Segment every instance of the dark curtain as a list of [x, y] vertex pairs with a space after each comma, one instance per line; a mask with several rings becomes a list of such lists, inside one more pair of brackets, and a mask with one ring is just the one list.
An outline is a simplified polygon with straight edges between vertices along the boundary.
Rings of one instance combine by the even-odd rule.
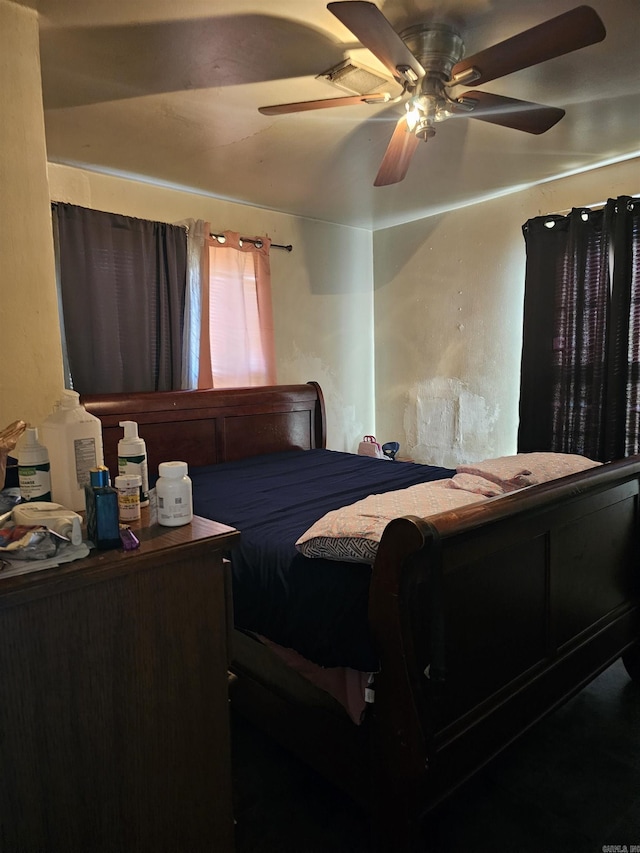
[[608, 343], [608, 391], [606, 405], [605, 438], [605, 459], [623, 458], [640, 452], [640, 201], [629, 198], [618, 199], [611, 229], [613, 250], [612, 301], [610, 331]]
[[638, 203], [625, 197], [610, 201], [601, 209], [574, 208], [568, 216], [542, 216], [528, 221], [523, 228], [527, 254], [518, 446], [519, 452], [546, 451], [578, 453], [603, 461], [638, 452], [638, 350], [640, 331], [638, 276]]
[[73, 388], [81, 394], [169, 390], [180, 389], [187, 260], [186, 232], [185, 228], [58, 203], [53, 208], [63, 327], [69, 370]]

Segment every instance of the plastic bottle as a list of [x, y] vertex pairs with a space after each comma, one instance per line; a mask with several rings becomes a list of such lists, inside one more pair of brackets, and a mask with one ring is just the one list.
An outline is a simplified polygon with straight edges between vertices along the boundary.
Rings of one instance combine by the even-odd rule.
[[48, 449], [51, 467], [52, 500], [76, 512], [85, 509], [85, 500], [84, 487], [90, 483], [90, 470], [104, 464], [101, 421], [89, 413], [79, 402], [79, 394], [71, 390], [64, 390], [61, 398], [52, 412], [43, 422], [40, 428], [40, 434], [42, 441]]
[[141, 489], [141, 476], [137, 475], [120, 475], [115, 478], [114, 485], [118, 495], [118, 502], [119, 518], [120, 522], [126, 522], [140, 519], [141, 513], [140, 493]]
[[99, 549], [105, 549], [121, 547], [120, 531], [118, 513], [118, 496], [116, 491], [109, 483], [109, 470], [104, 466], [98, 466], [90, 471], [90, 481], [84, 490], [88, 539]]
[[124, 428], [124, 437], [118, 442], [118, 474], [124, 476], [140, 475], [141, 479], [140, 502], [141, 508], [149, 505], [148, 465], [145, 441], [138, 434], [138, 424], [133, 421], [123, 421], [118, 424]]
[[51, 501], [51, 486], [50, 463], [48, 452], [46, 447], [38, 442], [38, 429], [28, 427], [25, 431], [23, 442], [18, 453], [18, 476], [20, 495], [23, 501]]
[[193, 517], [192, 500], [192, 484], [188, 474], [188, 463], [177, 461], [161, 463], [158, 468], [159, 478], [156, 483], [156, 490], [158, 510], [158, 523], [165, 526], [179, 526], [191, 522]]
[[53, 502], [31, 502], [23, 504], [18, 504], [13, 508], [12, 515], [14, 522], [19, 525], [42, 525], [69, 539], [72, 545], [77, 546], [82, 543], [82, 516]]

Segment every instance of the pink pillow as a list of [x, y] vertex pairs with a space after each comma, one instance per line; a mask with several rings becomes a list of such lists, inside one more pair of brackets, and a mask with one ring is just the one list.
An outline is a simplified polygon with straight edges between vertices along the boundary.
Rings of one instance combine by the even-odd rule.
[[471, 465], [462, 465], [457, 467], [457, 472], [479, 476], [499, 485], [506, 491], [511, 491], [551, 480], [594, 467], [602, 464], [581, 455], [550, 452], [531, 452], [485, 460]]

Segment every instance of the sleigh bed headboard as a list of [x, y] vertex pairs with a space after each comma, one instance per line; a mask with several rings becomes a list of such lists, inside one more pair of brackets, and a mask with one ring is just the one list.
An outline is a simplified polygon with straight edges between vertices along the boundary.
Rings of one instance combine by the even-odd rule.
[[316, 382], [305, 384], [226, 389], [113, 394], [82, 396], [81, 401], [85, 408], [102, 421], [105, 463], [113, 475], [117, 470], [117, 443], [124, 433], [119, 423], [124, 420], [136, 421], [146, 444], [150, 471], [156, 470], [159, 462], [176, 458], [193, 466], [209, 465], [282, 450], [324, 448], [326, 444], [326, 421], [322, 391]]

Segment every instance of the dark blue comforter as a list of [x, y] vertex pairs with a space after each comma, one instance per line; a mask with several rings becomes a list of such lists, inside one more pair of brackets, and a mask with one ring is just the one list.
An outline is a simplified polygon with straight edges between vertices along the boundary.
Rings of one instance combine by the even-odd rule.
[[368, 631], [367, 612], [370, 565], [307, 558], [296, 552], [295, 541], [326, 512], [354, 502], [370, 494], [391, 491], [424, 482], [453, 476], [455, 471], [440, 467], [386, 461], [328, 450], [287, 451], [191, 470], [195, 514], [229, 524], [241, 531], [241, 542], [231, 553], [235, 626], [263, 635], [284, 646], [292, 648], [322, 666], [348, 666], [365, 671], [376, 670], [377, 662]]

